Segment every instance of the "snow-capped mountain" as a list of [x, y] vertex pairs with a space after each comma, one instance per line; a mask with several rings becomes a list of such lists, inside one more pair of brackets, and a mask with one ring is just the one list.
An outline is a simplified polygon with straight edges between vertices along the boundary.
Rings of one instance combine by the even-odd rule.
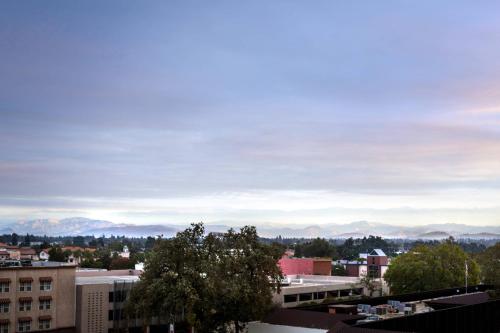
[[167, 237], [175, 234], [181, 228], [175, 228], [164, 225], [145, 225], [123, 224], [117, 224], [109, 221], [101, 220], [97, 220], [79, 217], [75, 217], [58, 220], [52, 219], [23, 220], [8, 225], [4, 228], [0, 228], [0, 234], [16, 232], [20, 234], [24, 234], [28, 233], [36, 235], [67, 236], [65, 235], [122, 235], [134, 237], [163, 235]]
[[[310, 238], [320, 237], [331, 238], [357, 238], [372, 235], [387, 238], [430, 239], [442, 239], [451, 236], [458, 238], [483, 239], [500, 239], [500, 226], [473, 226], [462, 224], [435, 224], [420, 226], [399, 226], [373, 222], [359, 221], [345, 224], [297, 225], [290, 225], [284, 226], [277, 224], [268, 224], [262, 225], [256, 224], [257, 230], [260, 236], [273, 238], [279, 235], [283, 237]], [[176, 232], [185, 229], [188, 225], [172, 224], [154, 224], [149, 225], [121, 224], [103, 220], [97, 220], [79, 217], [58, 220], [50, 219], [24, 220], [5, 225], [0, 227], [0, 234], [6, 234], [11, 233], [59, 236], [72, 235], [122, 235], [136, 237], [162, 235], [166, 237], [174, 236]], [[208, 223], [204, 225], [208, 232], [223, 232], [229, 229], [234, 223], [225, 221], [217, 223]]]

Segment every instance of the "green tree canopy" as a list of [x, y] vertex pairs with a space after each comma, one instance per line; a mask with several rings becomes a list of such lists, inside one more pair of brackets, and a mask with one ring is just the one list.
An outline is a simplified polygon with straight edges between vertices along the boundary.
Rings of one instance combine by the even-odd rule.
[[231, 230], [224, 234], [212, 235], [205, 235], [203, 224], [193, 224], [191, 228], [177, 234], [174, 238], [157, 240], [153, 249], [146, 257], [145, 269], [140, 281], [133, 289], [126, 309], [131, 316], [138, 315], [147, 320], [156, 316], [168, 322], [186, 321], [200, 332], [224, 331], [229, 324], [235, 325], [237, 330], [241, 327], [240, 322], [259, 319], [272, 306], [272, 291], [279, 288], [279, 282], [282, 277], [277, 262], [282, 254], [282, 247], [260, 243], [254, 227], [244, 227], [238, 232]]
[[335, 246], [331, 244], [326, 240], [322, 238], [317, 238], [309, 242], [301, 244], [297, 244], [295, 247], [295, 257], [320, 257], [337, 258], [337, 252]]
[[488, 248], [483, 252], [478, 255], [477, 259], [479, 264], [481, 268], [482, 278], [484, 283], [489, 284], [493, 284], [498, 291], [500, 288], [500, 241], [494, 245]]
[[331, 272], [332, 276], [347, 276], [347, 272], [346, 268], [342, 265], [334, 265], [332, 266], [332, 270]]
[[456, 244], [449, 240], [439, 245], [435, 246], [418, 245], [409, 252], [401, 255], [393, 259], [384, 277], [388, 284], [392, 294], [396, 294], [414, 292], [420, 292], [428, 290], [457, 287], [465, 285], [465, 264], [467, 261], [468, 271], [468, 282], [470, 285], [479, 283], [480, 279], [480, 272], [478, 264], [472, 259]]
[[62, 262], [66, 262], [68, 259], [67, 253], [66, 253], [61, 249], [62, 248], [58, 246], [56, 247], [52, 247], [48, 252], [50, 261]]

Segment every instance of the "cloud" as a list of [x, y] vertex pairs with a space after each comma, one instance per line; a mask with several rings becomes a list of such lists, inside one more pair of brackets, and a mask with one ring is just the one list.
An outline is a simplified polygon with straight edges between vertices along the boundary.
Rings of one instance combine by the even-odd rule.
[[492, 106], [494, 107], [489, 107], [479, 108], [469, 109], [462, 111], [463, 114], [474, 115], [493, 115], [500, 114], [500, 106]]
[[[163, 217], [182, 219], [204, 217], [242, 219], [245, 214], [260, 219], [297, 216], [312, 220], [315, 211], [346, 212], [344, 218], [356, 215], [381, 218], [403, 206], [449, 213], [464, 204], [459, 197], [472, 198], [479, 190], [487, 193], [486, 202], [495, 196], [500, 185], [500, 134], [493, 119], [497, 113], [500, 49], [495, 41], [500, 28], [497, 3], [480, 6], [420, 2], [410, 6], [321, 2], [311, 5], [268, 3], [237, 4], [224, 2], [209, 6], [157, 3], [150, 7], [120, 4], [94, 6], [62, 2], [51, 6], [0, 4], [0, 52], [0, 203], [4, 216], [86, 214], [131, 219], [131, 215], [147, 221], [148, 211], [159, 220]], [[484, 209], [495, 209], [489, 205], [468, 199]], [[385, 215], [368, 213], [378, 208], [385, 210]]]

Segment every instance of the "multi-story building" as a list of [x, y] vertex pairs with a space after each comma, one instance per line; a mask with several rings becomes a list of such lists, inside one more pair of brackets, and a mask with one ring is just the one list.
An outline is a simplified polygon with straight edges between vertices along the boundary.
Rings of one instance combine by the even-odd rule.
[[134, 283], [138, 281], [140, 272], [133, 270], [119, 270], [115, 271], [87, 271], [77, 272], [76, 283], [76, 299], [77, 303], [76, 312], [76, 333], [98, 333], [119, 332], [128, 327], [140, 326], [139, 323], [131, 322], [126, 321], [123, 307], [128, 294]]
[[287, 308], [313, 302], [320, 303], [329, 300], [337, 300], [345, 298], [354, 298], [363, 294], [367, 295], [368, 291], [362, 286], [358, 277], [332, 276], [306, 275], [289, 275], [283, 284], [279, 293], [275, 293], [273, 297], [273, 302], [277, 305]]
[[368, 275], [374, 278], [383, 278], [388, 267], [389, 261], [387, 255], [380, 249], [375, 249], [367, 255], [367, 261]]
[[359, 253], [359, 260], [338, 260], [333, 263], [337, 265], [342, 265], [346, 270], [348, 276], [360, 277], [361, 276], [368, 275], [374, 278], [383, 278], [389, 264], [389, 259], [385, 253], [380, 249], [375, 249], [369, 253]]
[[75, 322], [75, 266], [69, 266], [64, 264], [51, 262], [33, 262], [31, 266], [14, 265], [6, 267], [0, 267], [0, 333], [43, 331], [57, 332], [59, 333], [74, 332]]

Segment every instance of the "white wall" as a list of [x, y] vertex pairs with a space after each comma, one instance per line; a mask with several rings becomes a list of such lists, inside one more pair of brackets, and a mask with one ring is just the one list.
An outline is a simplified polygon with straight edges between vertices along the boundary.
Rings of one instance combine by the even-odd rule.
[[368, 274], [367, 265], [360, 265], [359, 268], [359, 275], [360, 277]]

